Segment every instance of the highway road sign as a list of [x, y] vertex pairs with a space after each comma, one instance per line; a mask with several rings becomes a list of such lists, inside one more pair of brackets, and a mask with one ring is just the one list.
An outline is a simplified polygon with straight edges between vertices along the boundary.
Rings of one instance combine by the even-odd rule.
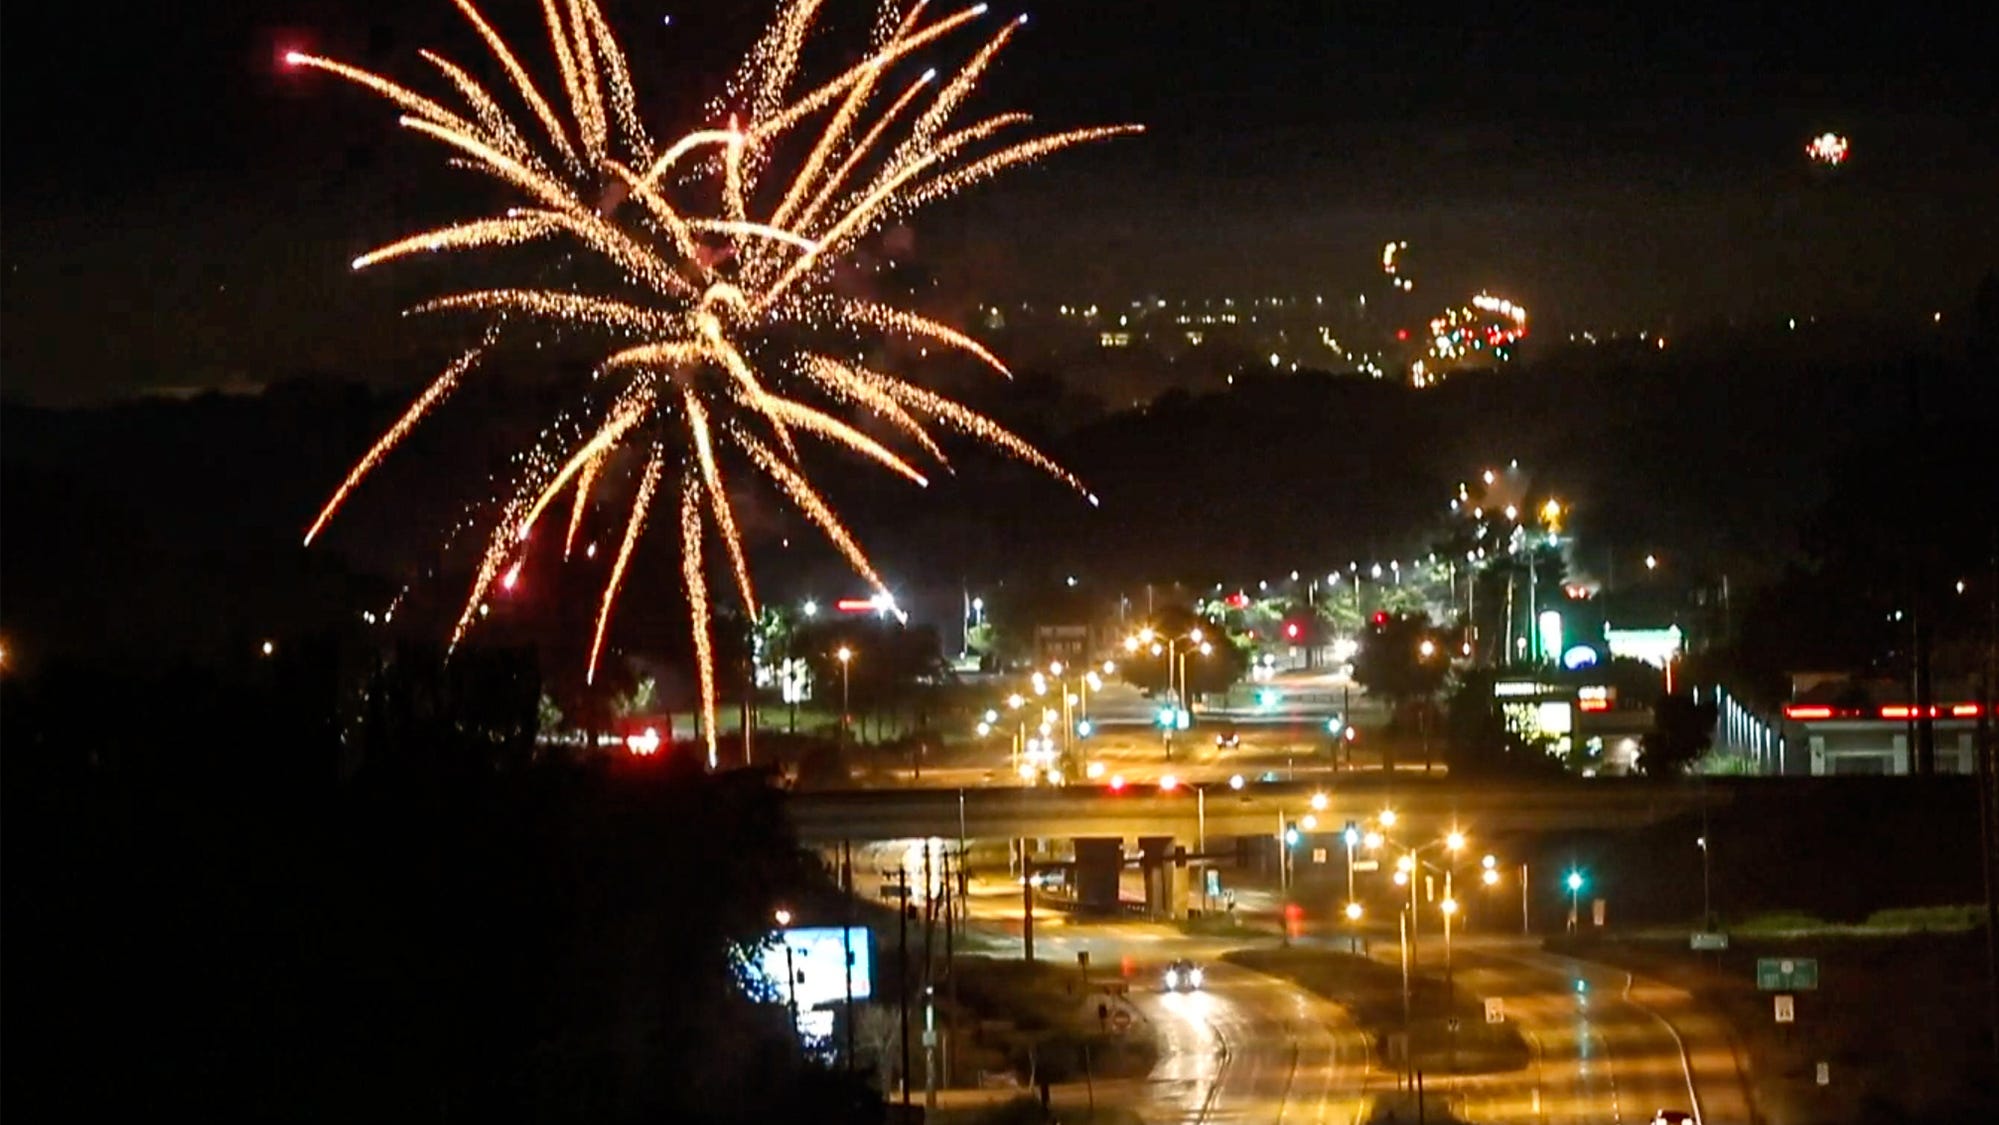
[[1816, 1071], [1815, 1076], [1816, 1084], [1823, 1087], [1829, 1085], [1830, 1079], [1829, 1062], [1819, 1060], [1816, 1064]]
[[1770, 991], [1795, 991], [1816, 990], [1819, 986], [1819, 973], [1816, 958], [1759, 958], [1756, 967], [1756, 983], [1759, 990]]
[[1690, 943], [1692, 949], [1697, 951], [1708, 950], [1726, 950], [1729, 944], [1728, 935], [1722, 932], [1703, 931], [1691, 934]]
[[1505, 1019], [1503, 998], [1489, 997], [1484, 1000], [1485, 1021], [1489, 1024], [1503, 1023]]
[[1380, 865], [1378, 860], [1370, 859], [1354, 860], [1353, 869], [1357, 872], [1373, 872], [1379, 870]]
[[1774, 997], [1774, 1013], [1776, 1023], [1786, 1024], [1795, 1022], [1795, 1012], [1794, 997], [1788, 994], [1781, 994]]
[[1592, 904], [1592, 917], [1594, 926], [1601, 928], [1606, 924], [1606, 900], [1601, 898], [1595, 898]]
[[1314, 848], [1312, 854], [1312, 862], [1316, 864], [1323, 864], [1327, 862], [1327, 849], [1323, 848]]
[[1130, 1013], [1127, 1009], [1121, 1007], [1111, 1012], [1110, 1024], [1113, 1031], [1119, 1034], [1125, 1034], [1129, 1031], [1132, 1020]]

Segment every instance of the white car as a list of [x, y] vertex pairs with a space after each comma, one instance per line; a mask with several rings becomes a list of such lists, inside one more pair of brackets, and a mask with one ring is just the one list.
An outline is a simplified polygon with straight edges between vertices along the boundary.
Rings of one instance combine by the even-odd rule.
[[1190, 960], [1181, 959], [1173, 962], [1166, 969], [1163, 980], [1165, 990], [1171, 992], [1185, 992], [1201, 990], [1204, 986], [1205, 976], [1203, 969]]

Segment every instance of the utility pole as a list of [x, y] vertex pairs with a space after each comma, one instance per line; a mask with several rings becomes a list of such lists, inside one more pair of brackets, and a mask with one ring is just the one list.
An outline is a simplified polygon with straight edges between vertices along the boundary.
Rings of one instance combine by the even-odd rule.
[[898, 987], [900, 1038], [900, 1068], [901, 1102], [906, 1120], [910, 1106], [909, 979], [907, 930], [910, 905], [907, 865], [898, 865], [898, 880], [900, 889], [898, 915]]
[[932, 945], [937, 911], [937, 883], [933, 875], [932, 855], [935, 845], [926, 838], [924, 849], [924, 880], [926, 896], [924, 926], [924, 1022], [923, 1046], [926, 1069], [926, 1086], [925, 1105], [927, 1109], [934, 1109], [936, 1104], [937, 1066]]
[[743, 666], [744, 676], [741, 710], [741, 731], [744, 767], [748, 769], [753, 763], [752, 741], [755, 718], [755, 628], [752, 622], [749, 631], [748, 642], [746, 646]]
[[1031, 962], [1035, 961], [1034, 942], [1034, 918], [1033, 867], [1028, 857], [1026, 839], [1020, 840], [1021, 854], [1020, 868], [1022, 881], [1024, 917], [1023, 924], [1023, 941], [1024, 961]]
[[850, 841], [842, 840], [841, 884], [846, 896], [845, 922], [843, 926], [843, 947], [846, 969], [844, 985], [845, 990], [846, 1058], [847, 1071], [851, 1075], [855, 1068], [856, 1013], [854, 1008], [853, 981], [855, 962], [852, 940], [855, 917], [855, 905]]
[[[946, 915], [945, 938], [945, 976], [949, 993], [945, 1047], [943, 1059], [943, 1082], [948, 1086], [952, 1079], [956, 1037], [956, 1019], [958, 1007], [958, 994], [956, 988], [952, 916], [959, 907], [959, 901], [952, 883], [950, 856], [947, 852], [945, 869], [946, 899], [949, 908]], [[964, 858], [961, 850], [957, 858], [957, 866], [962, 880]]]
[[1999, 794], [1999, 724], [1999, 716], [1994, 716], [1995, 688], [1999, 688], [1999, 531], [1994, 532], [1990, 548], [1987, 585], [1988, 611], [1988, 632], [1981, 679], [1981, 694], [1977, 732], [1977, 768], [1979, 792], [1981, 859], [1986, 918], [1985, 934], [1987, 947], [1989, 1040], [1994, 1068], [1999, 1071], [1999, 899], [1995, 899], [1995, 881], [1999, 875]]

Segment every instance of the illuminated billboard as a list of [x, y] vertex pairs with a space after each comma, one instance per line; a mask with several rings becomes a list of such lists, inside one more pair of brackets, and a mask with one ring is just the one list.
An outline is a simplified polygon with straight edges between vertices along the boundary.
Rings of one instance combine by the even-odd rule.
[[852, 999], [861, 1000], [872, 996], [872, 938], [869, 929], [858, 926], [845, 929], [838, 927], [800, 927], [779, 931], [779, 941], [761, 950], [754, 969], [776, 1001], [796, 1005], [800, 1031], [808, 1038], [827, 1038], [832, 1032], [832, 1013], [815, 1011], [819, 1007], [848, 999], [848, 977], [842, 970], [850, 947], [853, 958], [851, 973]]

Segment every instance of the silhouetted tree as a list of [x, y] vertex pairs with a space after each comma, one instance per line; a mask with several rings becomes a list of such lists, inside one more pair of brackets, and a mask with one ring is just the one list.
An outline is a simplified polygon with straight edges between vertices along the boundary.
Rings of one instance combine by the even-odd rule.
[[1689, 696], [1674, 694], [1662, 696], [1655, 705], [1653, 728], [1644, 735], [1638, 765], [1647, 775], [1664, 776], [1682, 773], [1695, 764], [1710, 749], [1719, 710], [1712, 701], [1696, 703]]
[[1481, 668], [1467, 671], [1459, 679], [1446, 708], [1446, 760], [1453, 776], [1535, 776], [1561, 772], [1563, 767], [1544, 744], [1528, 739], [1508, 725], [1493, 691], [1495, 672]]
[[1396, 706], [1434, 698], [1451, 670], [1447, 639], [1438, 634], [1426, 612], [1391, 616], [1372, 622], [1362, 637], [1354, 666], [1354, 678], [1364, 689]]
[[[1183, 655], [1187, 689], [1192, 696], [1225, 692], [1245, 676], [1251, 659], [1248, 648], [1217, 625], [1200, 617], [1191, 608], [1179, 605], [1158, 606], [1150, 626], [1154, 639], [1122, 647], [1117, 662], [1118, 675], [1130, 684], [1161, 695], [1168, 690], [1169, 674], [1177, 679]], [[1175, 666], [1169, 670], [1168, 657], [1174, 658]], [[1137, 640], [1139, 634], [1136, 630], [1128, 640]], [[1200, 641], [1191, 640], [1198, 629]], [[1176, 639], [1169, 649], [1167, 638]], [[1200, 651], [1204, 643], [1209, 651]]]

